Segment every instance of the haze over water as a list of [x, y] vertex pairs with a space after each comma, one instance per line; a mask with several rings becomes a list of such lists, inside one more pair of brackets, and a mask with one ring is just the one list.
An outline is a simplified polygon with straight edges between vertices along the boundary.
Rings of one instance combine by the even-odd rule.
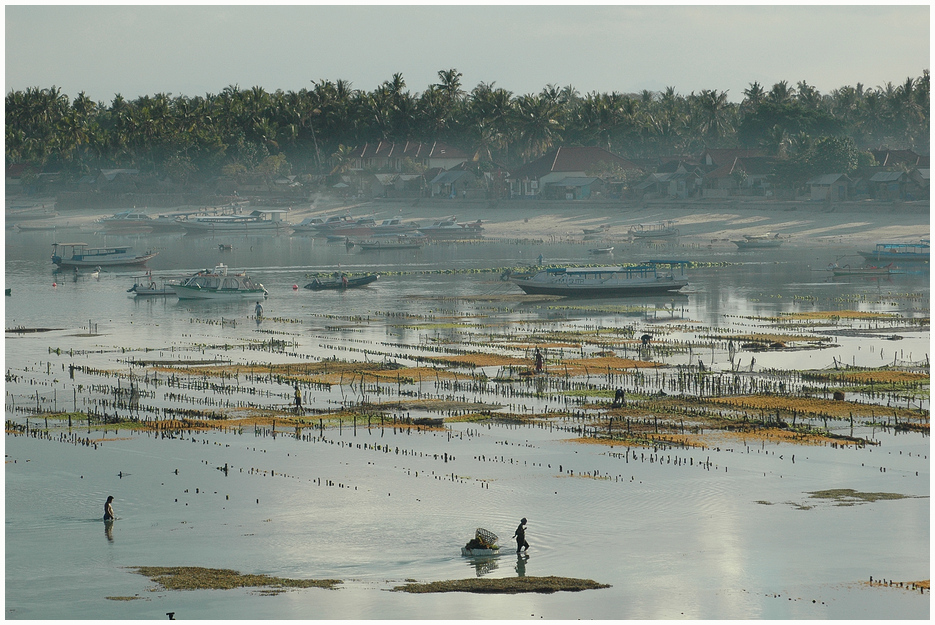
[[[929, 579], [929, 437], [833, 421], [830, 430], [880, 442], [858, 448], [737, 442], [734, 438], [707, 449], [629, 447], [573, 443], [583, 422], [560, 417], [548, 422], [446, 422], [446, 431], [367, 427], [361, 416], [356, 425], [325, 429], [186, 432], [170, 438], [124, 430], [91, 433], [97, 447], [9, 434], [6, 439], [6, 617], [13, 619], [116, 618], [297, 618], [571, 619], [576, 618], [929, 618], [929, 595], [862, 584], [873, 579]], [[673, 367], [703, 364], [715, 371], [730, 371], [729, 354], [700, 338], [712, 327], [747, 332], [770, 327], [761, 319], [781, 312], [857, 310], [929, 316], [929, 267], [876, 279], [831, 280], [825, 266], [855, 251], [852, 245], [795, 245], [749, 254], [728, 247], [619, 245], [606, 264], [672, 257], [708, 263], [689, 271], [690, 294], [635, 299], [523, 302], [518, 289], [495, 272], [464, 271], [521, 266], [537, 259], [554, 265], [595, 263], [583, 242], [517, 242], [443, 243], [419, 250], [369, 254], [302, 236], [202, 237], [177, 234], [114, 237], [88, 233], [6, 232], [6, 327], [51, 328], [40, 333], [6, 334], [6, 418], [25, 425], [27, 405], [49, 410], [88, 410], [128, 382], [80, 371], [70, 380], [68, 365], [135, 375], [144, 406], [204, 409], [248, 405], [288, 408], [292, 386], [273, 380], [230, 392], [153, 383], [133, 360], [220, 360], [233, 363], [312, 362], [327, 358], [411, 363], [458, 349], [529, 355], [494, 345], [493, 333], [535, 334], [555, 328], [630, 328], [660, 341], [696, 341], [699, 349], [653, 356]], [[98, 277], [52, 272], [51, 243], [65, 238], [160, 251], [148, 265], [156, 275], [187, 274], [222, 262], [261, 281], [269, 291], [261, 323], [253, 318], [255, 302], [208, 303], [134, 299], [126, 293], [139, 269], [106, 270]], [[524, 383], [461, 388], [426, 379], [421, 384], [305, 387], [305, 407], [323, 411], [358, 402], [435, 397], [501, 405], [510, 413], [585, 409], [553, 388]], [[742, 369], [826, 369], [836, 362], [868, 367], [928, 362], [928, 326], [924, 330], [902, 327], [870, 337], [836, 334], [831, 348], [739, 353]], [[262, 590], [167, 591], [127, 569], [134, 566], [199, 566], [286, 577], [342, 579], [337, 590], [303, 589], [267, 597]], [[580, 577], [612, 585], [609, 589], [547, 595], [415, 595], [385, 591], [406, 582], [518, 575]], [[372, 286], [353, 291], [316, 293], [302, 288], [314, 271], [383, 272]], [[843, 506], [809, 497], [809, 492], [840, 488], [907, 495], [902, 499]], [[459, 554], [478, 526], [498, 533], [504, 554], [476, 562]], [[514, 556], [510, 537], [520, 518], [528, 517], [529, 560]], [[106, 495], [114, 495], [118, 520], [108, 534], [99, 516]], [[580, 380], [601, 387], [632, 386], [632, 379], [595, 374]], [[441, 417], [447, 414], [409, 409], [385, 417]], [[572, 355], [548, 350], [551, 366]], [[614, 348], [620, 356], [639, 358], [632, 348]], [[88, 428], [75, 423], [72, 432], [86, 438]]]

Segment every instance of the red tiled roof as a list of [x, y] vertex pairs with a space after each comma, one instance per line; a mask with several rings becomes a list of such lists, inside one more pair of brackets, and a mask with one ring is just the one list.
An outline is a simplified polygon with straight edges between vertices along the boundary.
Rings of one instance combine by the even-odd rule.
[[554, 172], [579, 172], [586, 171], [591, 167], [599, 162], [619, 164], [623, 169], [640, 169], [637, 165], [627, 159], [618, 156], [602, 148], [594, 147], [560, 147], [548, 153], [536, 160], [522, 166], [513, 173], [513, 177], [519, 179], [525, 178], [537, 179]]

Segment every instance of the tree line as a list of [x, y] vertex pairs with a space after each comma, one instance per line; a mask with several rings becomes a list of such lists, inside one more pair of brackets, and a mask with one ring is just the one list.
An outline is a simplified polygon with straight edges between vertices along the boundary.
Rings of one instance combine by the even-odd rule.
[[877, 87], [845, 86], [825, 94], [804, 82], [778, 82], [770, 88], [751, 82], [739, 103], [729, 102], [727, 92], [707, 89], [681, 96], [673, 86], [659, 92], [581, 94], [572, 86], [547, 85], [538, 93], [517, 95], [490, 82], [466, 90], [456, 69], [438, 71], [438, 81], [420, 93], [411, 93], [399, 72], [372, 91], [356, 89], [346, 80], [319, 80], [306, 90], [269, 92], [258, 86], [244, 90], [233, 84], [217, 94], [189, 96], [158, 93], [128, 100], [117, 93], [109, 105], [91, 100], [83, 91], [72, 99], [57, 87], [10, 91], [6, 97], [6, 165], [26, 164], [38, 171], [61, 170], [76, 176], [110, 167], [139, 169], [145, 173], [165, 173], [180, 183], [204, 181], [221, 174], [230, 175], [249, 172], [321, 175], [346, 169], [352, 149], [367, 142], [442, 141], [473, 154], [477, 168], [515, 167], [559, 146], [599, 146], [626, 158], [643, 159], [694, 154], [709, 148], [757, 148], [792, 165], [820, 146], [846, 150], [857, 166], [853, 153], [873, 148], [908, 149], [928, 155], [929, 119], [929, 73]]

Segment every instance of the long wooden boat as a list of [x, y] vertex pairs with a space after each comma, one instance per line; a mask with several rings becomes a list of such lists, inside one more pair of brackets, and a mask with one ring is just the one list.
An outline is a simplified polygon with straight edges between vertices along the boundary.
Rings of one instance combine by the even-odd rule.
[[262, 284], [254, 281], [243, 272], [239, 273], [229, 273], [228, 268], [225, 264], [221, 263], [212, 270], [206, 270], [200, 271], [186, 279], [179, 284], [172, 287], [180, 299], [214, 300], [249, 299], [258, 300], [267, 297], [268, 293]]
[[148, 252], [141, 255], [133, 254], [131, 246], [121, 246], [101, 248], [92, 248], [86, 243], [77, 242], [75, 243], [53, 243], [52, 262], [60, 267], [71, 267], [124, 266], [141, 265], [157, 255], [157, 252]]
[[179, 219], [178, 224], [187, 231], [193, 233], [247, 233], [278, 232], [285, 231], [291, 228], [290, 224], [282, 220], [282, 214], [289, 211], [283, 209], [259, 209], [247, 214], [211, 215], [202, 215]]
[[930, 258], [930, 248], [928, 239], [923, 239], [918, 243], [909, 244], [897, 243], [878, 243], [873, 250], [868, 252], [858, 251], [859, 254], [869, 261], [924, 262], [929, 262]]
[[320, 290], [342, 290], [364, 286], [378, 280], [379, 274], [367, 274], [363, 276], [352, 277], [340, 276], [341, 277], [334, 276], [326, 278], [316, 278], [311, 283], [306, 284], [304, 288], [317, 291]]
[[891, 263], [883, 267], [872, 266], [854, 267], [847, 265], [842, 266], [832, 265], [830, 269], [833, 275], [837, 277], [844, 276], [874, 276], [889, 275], [895, 267]]
[[[510, 280], [528, 294], [590, 297], [639, 295], [653, 293], [663, 293], [680, 289], [689, 283], [682, 275], [676, 278], [673, 265], [681, 265], [683, 275], [685, 262], [681, 261], [665, 261], [663, 262], [650, 262], [630, 267], [591, 267], [585, 268], [551, 267], [531, 274], [509, 277]], [[660, 265], [669, 265], [670, 269], [663, 271], [659, 270]]]
[[360, 241], [355, 244], [363, 251], [403, 250], [410, 249], [421, 249], [425, 243], [425, 237], [419, 237], [399, 236], [397, 239]]
[[740, 250], [776, 248], [780, 247], [785, 240], [778, 238], [778, 235], [772, 236], [768, 234], [750, 235], [744, 235], [743, 240], [734, 240], [732, 241]]

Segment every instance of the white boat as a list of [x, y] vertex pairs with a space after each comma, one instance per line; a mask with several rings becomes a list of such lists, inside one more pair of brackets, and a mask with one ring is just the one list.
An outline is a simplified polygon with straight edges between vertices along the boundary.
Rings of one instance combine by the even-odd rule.
[[434, 222], [429, 226], [420, 227], [418, 231], [423, 233], [426, 237], [437, 239], [473, 239], [480, 238], [483, 230], [482, 223], [479, 218], [476, 222], [464, 223], [457, 222], [456, 216], [451, 216]]
[[234, 274], [229, 273], [227, 266], [221, 263], [212, 271], [206, 270], [200, 271], [186, 279], [179, 284], [172, 287], [179, 299], [258, 299], [267, 297], [268, 293], [261, 283], [255, 282], [243, 272]]
[[201, 215], [188, 218], [181, 218], [177, 221], [186, 231], [194, 233], [238, 233], [279, 232], [288, 230], [291, 226], [286, 222], [282, 220], [282, 214], [288, 212], [286, 209], [259, 209], [247, 214], [209, 215]]
[[395, 250], [408, 249], [421, 249], [425, 244], [426, 236], [400, 235], [393, 239], [387, 239], [360, 241], [355, 244], [359, 248], [364, 251]]
[[96, 223], [108, 231], [112, 232], [135, 233], [144, 233], [153, 231], [153, 219], [145, 213], [137, 211], [127, 210], [115, 214], [111, 216], [100, 219]]
[[[510, 280], [528, 294], [588, 297], [636, 295], [652, 293], [662, 293], [679, 290], [689, 283], [684, 277], [684, 261], [651, 261], [646, 263], [630, 267], [590, 267], [582, 268], [550, 267], [531, 274], [516, 276], [510, 276]], [[676, 265], [682, 266], [682, 276], [676, 277], [674, 271]], [[670, 269], [660, 271], [660, 265], [668, 265]]]
[[78, 242], [74, 243], [53, 243], [52, 262], [60, 267], [93, 267], [141, 265], [157, 255], [157, 252], [148, 252], [141, 255], [133, 254], [131, 246], [119, 246], [103, 248], [90, 248], [87, 243]]
[[353, 223], [357, 220], [349, 215], [334, 215], [324, 219], [317, 217], [310, 217], [305, 219], [301, 222], [292, 226], [294, 233], [305, 234], [310, 233], [326, 235], [331, 233], [336, 227]]
[[901, 243], [878, 243], [872, 252], [866, 252], [858, 251], [858, 253], [868, 261], [872, 261], [876, 262], [883, 261], [912, 262], [929, 262], [930, 256], [930, 243], [929, 239], [923, 239], [918, 243], [907, 244]]
[[778, 248], [784, 241], [780, 239], [778, 234], [773, 236], [768, 233], [764, 234], [750, 235], [744, 235], [743, 240], [733, 240], [732, 242], [741, 250], [751, 249]]

